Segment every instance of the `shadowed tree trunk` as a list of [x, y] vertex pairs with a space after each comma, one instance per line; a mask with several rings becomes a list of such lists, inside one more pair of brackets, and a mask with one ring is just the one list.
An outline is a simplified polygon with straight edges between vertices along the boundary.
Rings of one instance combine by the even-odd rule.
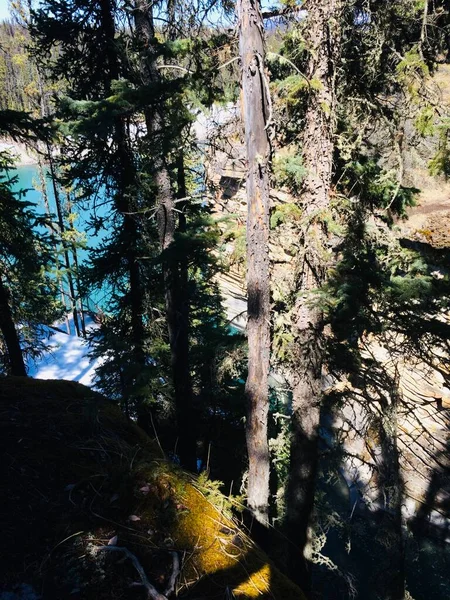
[[[130, 189], [136, 184], [136, 170], [128, 141], [125, 123], [122, 117], [118, 117], [115, 124], [114, 140], [117, 148], [118, 168], [117, 182], [118, 192], [116, 200], [116, 207], [123, 217], [123, 231], [126, 247], [126, 257], [130, 288], [131, 327], [134, 350], [134, 359], [139, 370], [145, 368], [145, 353], [144, 348], [145, 330], [143, 322], [143, 298], [141, 276], [137, 254], [137, 246], [139, 233], [138, 228], [129, 199]], [[113, 11], [113, 6], [111, 0], [100, 0], [102, 23], [107, 48], [105, 66], [109, 73], [110, 81], [119, 79], [120, 73], [115, 36], [116, 32]], [[129, 391], [130, 382], [125, 382], [126, 387]]]
[[[75, 242], [72, 242], [71, 247], [72, 256], [73, 260], [73, 264], [75, 268], [75, 274], [74, 276], [76, 284], [79, 303], [80, 313], [79, 311], [81, 326], [82, 334], [85, 339], [86, 337], [86, 328], [84, 311], [83, 306], [83, 297], [81, 287], [79, 272], [79, 268], [78, 253], [77, 248]], [[75, 228], [73, 223], [73, 219], [70, 218], [72, 214], [72, 206], [69, 192], [66, 192], [66, 203], [69, 216], [69, 226], [70, 231], [74, 234], [75, 232]]]
[[303, 554], [307, 541], [307, 532], [314, 501], [315, 483], [318, 457], [317, 452], [318, 432], [322, 391], [321, 377], [324, 354], [323, 333], [323, 318], [320, 309], [311, 305], [310, 292], [325, 283], [331, 255], [327, 246], [327, 236], [325, 228], [320, 220], [320, 214], [328, 210], [330, 205], [330, 193], [333, 169], [334, 136], [336, 125], [336, 104], [335, 89], [336, 67], [340, 46], [340, 30], [339, 23], [342, 0], [310, 0], [307, 5], [307, 25], [305, 29], [306, 44], [309, 54], [306, 76], [316, 83], [310, 93], [305, 115], [302, 144], [303, 152], [303, 162], [307, 172], [304, 180], [300, 203], [305, 223], [302, 233], [302, 247], [295, 286], [296, 300], [293, 312], [293, 332], [295, 340], [295, 351], [290, 379], [293, 394], [292, 437], [289, 480], [287, 495], [286, 531], [291, 542], [299, 548], [301, 552], [289, 551], [289, 570], [291, 575], [306, 591], [309, 586], [309, 572]]
[[78, 337], [80, 337], [80, 330], [76, 300], [75, 288], [67, 243], [64, 238], [65, 229], [64, 218], [57, 182], [57, 178], [50, 144], [47, 144], [47, 156], [50, 169], [50, 178], [52, 183], [58, 220], [59, 233], [60, 233], [63, 250], [64, 263], [67, 271], [67, 278], [70, 296], [70, 300], [74, 323], [74, 326]]
[[402, 503], [404, 499], [403, 492], [404, 488], [400, 468], [397, 438], [398, 433], [397, 416], [398, 404], [400, 399], [396, 383], [394, 381], [388, 397], [384, 397], [381, 403], [382, 416], [374, 421], [374, 425], [378, 426], [379, 444], [379, 450], [376, 454], [378, 488], [380, 493], [380, 519], [377, 525], [377, 540], [383, 549], [373, 576], [372, 586], [378, 597], [387, 600], [403, 600], [405, 595], [405, 583], [404, 544], [402, 524]]
[[[148, 108], [144, 111], [148, 136], [154, 140], [153, 170], [155, 183], [157, 224], [160, 245], [163, 253], [162, 267], [165, 290], [166, 315], [171, 353], [171, 361], [178, 430], [177, 453], [183, 466], [193, 471], [197, 470], [196, 447], [196, 422], [193, 406], [193, 396], [189, 358], [189, 302], [187, 296], [187, 262], [178, 260], [170, 254], [170, 249], [175, 240], [175, 231], [184, 229], [185, 223], [184, 216], [180, 217], [178, 228], [175, 216], [175, 198], [165, 157], [165, 150], [167, 131], [162, 100], [160, 106]], [[142, 57], [140, 67], [140, 75], [143, 85], [149, 85], [159, 81], [160, 77], [156, 64], [157, 51], [152, 8], [145, 0], [135, 0], [133, 13], [137, 37], [141, 46]], [[185, 197], [184, 170], [181, 157], [178, 161], [178, 189], [180, 197]]]
[[26, 376], [27, 374], [19, 339], [15, 326], [11, 309], [9, 302], [9, 293], [3, 282], [0, 273], [0, 330], [3, 336], [7, 350], [12, 375], [21, 376]]
[[270, 270], [269, 247], [269, 166], [271, 149], [267, 128], [270, 120], [268, 81], [264, 65], [265, 51], [263, 22], [259, 0], [241, 0], [236, 4], [239, 27], [239, 43], [242, 73], [242, 114], [245, 131], [247, 158], [247, 277], [248, 311], [247, 333], [248, 339], [248, 375], [246, 385], [247, 411], [247, 443], [249, 462], [248, 485], [248, 504], [255, 518], [262, 523], [268, 522], [270, 460], [267, 435], [269, 401], [268, 396], [268, 379], [270, 363]]
[[[52, 214], [51, 212], [47, 189], [47, 184], [42, 161], [38, 153], [38, 161], [37, 163], [38, 173], [42, 196], [47, 216], [50, 222]], [[65, 293], [64, 286], [60, 272], [60, 264], [58, 254], [58, 250], [56, 240], [53, 244], [56, 274], [62, 305], [65, 306]], [[70, 334], [70, 321], [66, 312], [64, 316], [67, 333]], [[57, 231], [55, 226], [51, 223], [48, 228], [51, 233], [55, 233]], [[39, 148], [36, 146], [35, 151], [39, 153]], [[42, 116], [45, 117], [45, 113], [41, 113]], [[40, 86], [40, 94], [42, 92]], [[41, 81], [39, 76], [38, 81]]]

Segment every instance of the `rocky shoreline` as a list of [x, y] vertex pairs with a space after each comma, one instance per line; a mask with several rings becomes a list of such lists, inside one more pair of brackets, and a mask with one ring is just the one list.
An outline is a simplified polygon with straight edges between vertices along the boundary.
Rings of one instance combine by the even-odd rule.
[[38, 163], [37, 158], [35, 154], [23, 143], [17, 142], [13, 140], [4, 138], [0, 140], [0, 152], [9, 151], [16, 159], [16, 166], [33, 165]]

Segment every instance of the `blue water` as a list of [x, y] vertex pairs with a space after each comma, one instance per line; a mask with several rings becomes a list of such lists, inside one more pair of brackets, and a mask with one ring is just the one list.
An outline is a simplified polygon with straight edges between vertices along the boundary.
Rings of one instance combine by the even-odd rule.
[[[18, 179], [16, 184], [12, 187], [14, 192], [25, 192], [24, 198], [28, 201], [35, 203], [39, 213], [45, 214], [45, 207], [41, 190], [37, 167], [33, 165], [18, 166], [15, 170], [10, 172], [12, 177], [17, 175]], [[77, 218], [74, 222], [74, 227], [79, 231], [88, 234], [88, 221], [91, 215], [90, 211], [77, 208], [73, 208], [73, 212], [77, 213]], [[55, 199], [53, 187], [47, 179], [47, 195], [49, 200], [51, 211], [56, 215]], [[89, 247], [95, 247], [101, 239], [101, 235], [94, 237], [90, 234], [89, 239]], [[85, 253], [86, 258], [88, 253]]]
[[[35, 165], [23, 165], [9, 172], [11, 178], [17, 175], [17, 182], [12, 186], [13, 192], [21, 192], [21, 198], [36, 205], [36, 212], [44, 215], [46, 212], [37, 166]], [[82, 208], [79, 206], [73, 206], [72, 211], [76, 216], [73, 224], [75, 229], [85, 236], [85, 241], [82, 246], [77, 249], [79, 265], [81, 265], [88, 260], [89, 250], [96, 247], [106, 235], [105, 230], [96, 234], [89, 227], [89, 221], [91, 217], [91, 210], [87, 208]], [[54, 193], [53, 186], [47, 177], [47, 195], [49, 202], [51, 212], [56, 216], [55, 198]], [[105, 304], [104, 294], [99, 293], [91, 298], [92, 302], [97, 305], [101, 306], [102, 310], [107, 311]], [[101, 210], [96, 209], [97, 216], [101, 216]], [[61, 199], [64, 203], [64, 198], [62, 195]]]
[[[409, 589], [416, 600], [447, 600], [450, 596], [450, 584], [448, 566], [450, 562], [450, 544], [444, 544], [425, 538], [413, 539], [409, 534], [406, 540], [406, 569]], [[14, 187], [14, 191], [26, 190], [25, 199], [36, 204], [38, 212], [45, 214], [45, 208], [40, 189], [37, 166], [20, 166], [11, 175], [18, 174], [18, 180]], [[80, 262], [86, 261], [88, 257], [88, 249], [96, 246], [102, 240], [102, 234], [94, 236], [87, 226], [92, 212], [87, 209], [78, 209], [78, 217], [73, 224], [78, 231], [86, 233], [87, 244], [85, 249], [79, 251]], [[353, 558], [354, 553], [347, 559], [352, 563], [347, 566], [351, 573], [361, 576], [363, 571], [358, 562], [358, 557]], [[339, 563], [339, 558], [346, 555], [341, 546], [330, 549], [330, 542], [326, 549], [330, 554], [332, 559]], [[108, 311], [107, 301], [103, 294], [101, 298], [93, 298], [93, 301], [100, 305], [104, 311]], [[335, 600], [336, 596], [332, 585], [323, 595], [324, 600]], [[48, 184], [47, 191], [53, 212], [55, 212], [52, 186]], [[230, 326], [230, 334], [240, 333], [236, 328]], [[364, 539], [363, 541], [370, 549], [370, 540]], [[356, 540], [352, 541], [356, 547]], [[361, 554], [364, 549], [360, 548]]]

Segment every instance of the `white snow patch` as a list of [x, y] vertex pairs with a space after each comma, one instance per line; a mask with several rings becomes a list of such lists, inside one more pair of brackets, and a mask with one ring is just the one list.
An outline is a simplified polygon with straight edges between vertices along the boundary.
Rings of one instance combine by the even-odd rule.
[[[70, 335], [61, 331], [56, 331], [44, 326], [43, 328], [44, 336], [51, 349], [35, 361], [30, 361], [28, 365], [28, 375], [38, 379], [63, 379], [78, 382], [89, 387], [93, 387], [95, 370], [102, 362], [101, 358], [93, 360], [87, 356], [91, 347], [86, 340], [73, 334]], [[87, 330], [98, 327], [90, 318], [86, 323]], [[73, 332], [73, 323], [70, 323], [70, 328]], [[59, 328], [63, 329], [64, 325], [58, 324]]]

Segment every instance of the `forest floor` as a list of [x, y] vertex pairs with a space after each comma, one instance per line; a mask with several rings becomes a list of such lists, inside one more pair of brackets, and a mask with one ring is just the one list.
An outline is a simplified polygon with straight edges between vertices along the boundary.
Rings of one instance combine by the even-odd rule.
[[51, 598], [81, 600], [142, 600], [146, 598], [165, 600], [176, 590], [179, 599], [220, 598], [301, 600], [305, 597], [252, 542], [231, 514], [231, 500], [221, 494], [211, 482], [187, 473], [165, 460], [158, 445], [133, 423], [128, 421], [117, 406], [82, 385], [65, 381], [39, 381], [28, 378], [0, 378], [0, 451], [3, 458], [0, 465], [0, 494], [3, 502], [0, 517], [2, 567], [0, 571], [0, 600]]
[[409, 210], [408, 220], [400, 224], [400, 229], [403, 234], [413, 240], [425, 242], [436, 248], [450, 248], [450, 183], [443, 181], [438, 186], [434, 180], [434, 185], [427, 186], [420, 194], [417, 205]]

